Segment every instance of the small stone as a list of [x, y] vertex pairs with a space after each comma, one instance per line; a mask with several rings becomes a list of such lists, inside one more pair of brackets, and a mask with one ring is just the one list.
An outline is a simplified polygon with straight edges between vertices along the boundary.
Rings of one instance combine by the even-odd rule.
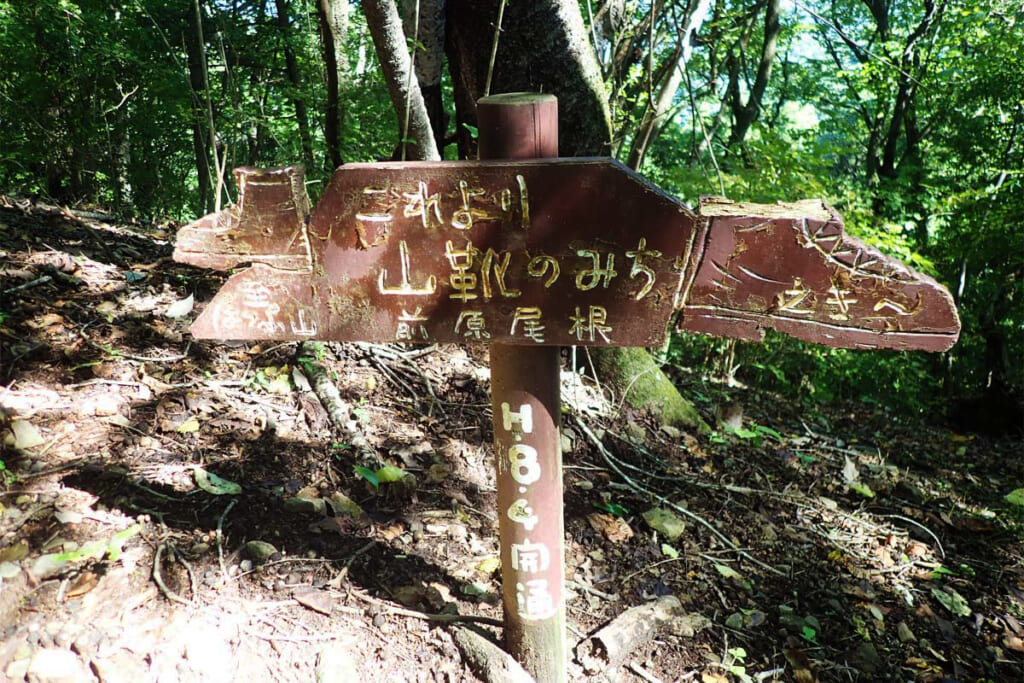
[[247, 542], [245, 546], [245, 551], [249, 558], [258, 563], [263, 563], [280, 553], [274, 545], [263, 541], [255, 540]]
[[668, 436], [673, 439], [680, 439], [682, 435], [681, 430], [671, 425], [666, 424], [661, 426], [661, 431], [665, 433]]
[[13, 681], [17, 681], [24, 680], [27, 675], [30, 663], [29, 659], [22, 659], [11, 662], [5, 670], [6, 680]]
[[0, 563], [7, 562], [17, 562], [27, 557], [29, 548], [27, 540], [22, 539], [18, 542], [0, 550]]
[[645, 443], [647, 436], [646, 429], [641, 425], [633, 420], [626, 423], [626, 433], [629, 440], [635, 443]]
[[904, 643], [907, 643], [916, 641], [916, 636], [905, 622], [900, 622], [897, 626], [897, 634], [900, 641]]
[[335, 492], [329, 498], [327, 502], [333, 510], [334, 516], [342, 518], [361, 519], [367, 516], [365, 511], [355, 502], [341, 492]]
[[120, 402], [116, 397], [109, 395], [100, 395], [93, 400], [92, 407], [92, 411], [94, 415], [103, 417], [118, 414], [120, 407]]
[[287, 499], [284, 504], [285, 509], [289, 512], [297, 514], [323, 515], [326, 509], [326, 504], [324, 500], [320, 498], [313, 498], [300, 495]]
[[378, 628], [382, 628], [386, 623], [386, 618], [383, 613], [377, 613], [373, 618], [372, 622], [374, 627]]
[[567, 453], [572, 451], [573, 445], [573, 441], [572, 437], [568, 435], [564, 430], [560, 434], [560, 448], [562, 453]]
[[317, 654], [315, 669], [315, 683], [345, 683], [359, 680], [357, 660], [345, 645], [338, 643], [328, 643], [322, 647]]
[[78, 681], [88, 680], [92, 678], [90, 673], [81, 660], [71, 651], [53, 648], [43, 648], [36, 652], [28, 667], [27, 676], [53, 683], [74, 683]]
[[94, 653], [97, 648], [100, 638], [98, 632], [92, 629], [89, 629], [76, 636], [72, 644], [72, 650], [82, 656], [89, 656]]
[[670, 542], [674, 541], [684, 533], [686, 527], [682, 519], [669, 510], [662, 508], [653, 508], [643, 513], [644, 519], [650, 527], [661, 534], [664, 538]]

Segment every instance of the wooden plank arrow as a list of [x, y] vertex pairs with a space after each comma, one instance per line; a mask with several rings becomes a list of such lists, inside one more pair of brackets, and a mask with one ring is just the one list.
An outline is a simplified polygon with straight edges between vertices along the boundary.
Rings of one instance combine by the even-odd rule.
[[960, 326], [951, 296], [941, 284], [843, 233], [840, 216], [817, 201], [774, 207], [705, 200], [698, 214], [622, 165], [609, 159], [349, 164], [339, 168], [311, 216], [301, 168], [236, 169], [240, 203], [180, 229], [174, 259], [199, 266], [227, 270], [248, 263], [253, 265], [232, 275], [191, 327], [195, 337], [225, 339], [450, 342], [655, 346], [663, 343], [673, 312], [681, 311], [677, 329], [745, 339], [760, 339], [768, 327], [810, 341], [838, 347], [944, 350], [956, 341]]

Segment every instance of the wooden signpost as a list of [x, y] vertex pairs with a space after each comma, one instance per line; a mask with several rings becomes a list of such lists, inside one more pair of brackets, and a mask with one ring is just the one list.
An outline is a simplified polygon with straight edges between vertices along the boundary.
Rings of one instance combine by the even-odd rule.
[[677, 311], [679, 330], [758, 341], [769, 328], [832, 347], [946, 350], [958, 339], [959, 323], [952, 297], [941, 284], [845, 234], [840, 215], [818, 201], [768, 207], [706, 199], [696, 213], [614, 160], [557, 158], [557, 102], [553, 96], [520, 94], [485, 98], [478, 103], [481, 161], [354, 164], [339, 167], [313, 213], [305, 193], [302, 168], [236, 169], [239, 204], [180, 229], [174, 259], [224, 271], [251, 264], [231, 277], [190, 327], [196, 338], [241, 339], [490, 343], [506, 647], [539, 681], [565, 680], [562, 489], [558, 389], [560, 345], [660, 346]]

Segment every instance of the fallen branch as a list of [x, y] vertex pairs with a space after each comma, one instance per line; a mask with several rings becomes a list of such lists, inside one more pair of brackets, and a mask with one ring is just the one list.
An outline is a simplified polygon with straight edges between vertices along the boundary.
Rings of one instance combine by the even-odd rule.
[[489, 640], [472, 629], [459, 627], [451, 628], [452, 636], [464, 659], [474, 673], [488, 683], [533, 683], [534, 679], [527, 673], [513, 657]]
[[322, 365], [314, 360], [317, 354], [315, 347], [310, 342], [304, 342], [299, 346], [298, 353], [302, 368], [309, 381], [311, 388], [324, 408], [332, 425], [339, 430], [343, 430], [350, 417], [350, 409], [341, 397], [337, 388], [331, 379], [329, 371]]
[[308, 341], [299, 345], [298, 355], [302, 359], [301, 366], [306, 375], [313, 392], [326, 412], [332, 425], [355, 450], [359, 460], [363, 462], [375, 462], [379, 460], [376, 453], [362, 434], [356, 432], [351, 428], [350, 407], [342, 398], [327, 369], [315, 360], [316, 350]]
[[651, 602], [628, 609], [617, 617], [609, 624], [579, 644], [576, 649], [577, 659], [587, 673], [593, 675], [600, 673], [620, 662], [637, 649], [650, 642], [667, 622], [683, 615], [683, 606], [677, 597], [669, 595], [661, 597]]
[[32, 288], [50, 282], [53, 278], [48, 275], [43, 275], [35, 279], [7, 289], [3, 291], [3, 295], [7, 295]]

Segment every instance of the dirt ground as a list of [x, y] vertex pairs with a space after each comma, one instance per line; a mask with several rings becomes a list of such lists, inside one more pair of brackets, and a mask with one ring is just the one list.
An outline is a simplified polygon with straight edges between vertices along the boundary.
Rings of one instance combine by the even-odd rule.
[[[186, 327], [223, 278], [170, 261], [173, 226], [119, 225], [81, 213], [0, 196], [0, 527], [0, 680], [33, 681], [476, 681], [453, 638], [454, 629], [473, 626], [501, 641], [499, 591], [486, 348], [359, 345], [221, 344], [191, 339]], [[678, 383], [718, 431], [709, 436], [681, 433], [622, 407], [585, 374], [565, 372], [563, 379], [569, 647], [632, 607], [674, 594], [684, 613], [603, 673], [569, 666], [573, 680], [702, 681], [1024, 681], [1024, 508], [1005, 496], [1024, 485], [1023, 444], [911, 423], [862, 405], [816, 407], [677, 371]], [[335, 427], [307, 381], [319, 366], [339, 390], [346, 422]], [[393, 482], [370, 480], [383, 465], [404, 476]], [[647, 522], [655, 507], [671, 524]]]

